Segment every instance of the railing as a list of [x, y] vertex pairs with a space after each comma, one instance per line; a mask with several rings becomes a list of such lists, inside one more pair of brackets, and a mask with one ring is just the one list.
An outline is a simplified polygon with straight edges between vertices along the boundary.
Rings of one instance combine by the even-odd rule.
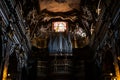
[[37, 75], [38, 77], [42, 76], [46, 76], [47, 74], [48, 66], [47, 65], [47, 61], [43, 61], [39, 60], [37, 63]]
[[54, 73], [64, 73], [62, 74], [66, 73], [70, 73], [71, 72], [72, 62], [71, 60], [66, 59], [62, 59], [60, 60], [53, 60], [51, 63], [51, 72]]

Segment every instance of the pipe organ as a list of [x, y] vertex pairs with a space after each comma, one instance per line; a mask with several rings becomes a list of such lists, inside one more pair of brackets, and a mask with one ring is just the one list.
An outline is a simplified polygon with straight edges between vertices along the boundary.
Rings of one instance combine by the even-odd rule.
[[106, 0], [74, 0], [74, 2], [71, 0], [13, 0], [0, 0], [0, 58], [0, 80], [120, 80], [120, 22], [120, 11], [119, 7], [120, 5], [120, 1]]

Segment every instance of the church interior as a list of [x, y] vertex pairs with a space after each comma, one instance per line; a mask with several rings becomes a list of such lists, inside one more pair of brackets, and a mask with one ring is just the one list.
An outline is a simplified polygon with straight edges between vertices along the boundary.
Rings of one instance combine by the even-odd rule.
[[0, 80], [120, 80], [120, 0], [0, 0], [0, 58]]

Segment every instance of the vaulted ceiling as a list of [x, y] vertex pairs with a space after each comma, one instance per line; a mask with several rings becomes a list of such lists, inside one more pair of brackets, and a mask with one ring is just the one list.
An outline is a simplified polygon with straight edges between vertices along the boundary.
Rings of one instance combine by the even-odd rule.
[[47, 11], [56, 12], [65, 12], [70, 11], [74, 9], [75, 9], [79, 10], [80, 8], [80, 0], [74, 0], [74, 3], [73, 0], [39, 0], [39, 4], [40, 8], [41, 11], [45, 9], [49, 10]]
[[[50, 32], [52, 26], [52, 22], [55, 21], [64, 21], [68, 22], [69, 26], [69, 30], [73, 38], [77, 35], [78, 36], [79, 36], [79, 32], [75, 32], [77, 28], [79, 28], [80, 27], [86, 35], [85, 39], [81, 39], [81, 37], [77, 37], [77, 40], [81, 42], [76, 42], [81, 46], [83, 46], [88, 44], [90, 37], [92, 34], [93, 23], [95, 22], [97, 15], [96, 11], [98, 7], [100, 0], [73, 0], [75, 1], [71, 0], [23, 0], [23, 1], [21, 0], [22, 5], [23, 9], [23, 14], [30, 29], [30, 35], [33, 45], [35, 45], [35, 47], [38, 43], [40, 39], [41, 42], [41, 39], [45, 39], [45, 35], [47, 39], [48, 38], [49, 38], [51, 31]], [[37, 37], [37, 41], [36, 39]]]

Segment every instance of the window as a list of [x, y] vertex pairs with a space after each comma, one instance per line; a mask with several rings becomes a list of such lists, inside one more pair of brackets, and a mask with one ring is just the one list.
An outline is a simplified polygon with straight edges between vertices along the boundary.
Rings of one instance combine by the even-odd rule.
[[67, 22], [59, 21], [61, 22], [53, 22], [53, 30], [56, 32], [65, 32], [67, 29]]

